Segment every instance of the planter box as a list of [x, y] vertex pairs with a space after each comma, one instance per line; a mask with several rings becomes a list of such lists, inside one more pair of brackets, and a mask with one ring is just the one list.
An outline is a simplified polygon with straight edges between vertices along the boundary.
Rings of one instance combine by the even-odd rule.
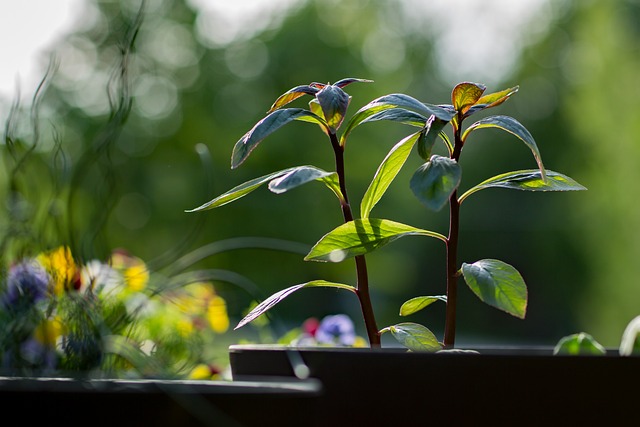
[[301, 360], [308, 367], [311, 376], [322, 381], [324, 393], [316, 399], [319, 410], [312, 412], [314, 418], [303, 425], [451, 425], [496, 426], [609, 425], [614, 420], [634, 420], [637, 416], [637, 395], [635, 389], [640, 383], [640, 357], [621, 357], [612, 351], [607, 356], [553, 356], [551, 348], [520, 348], [478, 349], [479, 353], [410, 353], [400, 349], [370, 350], [366, 349], [314, 348], [296, 349], [265, 345], [237, 345], [229, 347], [233, 379], [267, 379], [273, 376], [293, 376], [292, 365]]
[[0, 404], [5, 424], [14, 419], [17, 425], [34, 426], [38, 425], [61, 426], [106, 426], [113, 427], [136, 426], [178, 426], [182, 427], [199, 426], [263, 426], [269, 424], [264, 420], [278, 420], [277, 426], [299, 426], [299, 420], [315, 407], [320, 388], [318, 381], [301, 381], [289, 379], [256, 382], [246, 381], [195, 381], [131, 380], [85, 380], [58, 378], [26, 378], [0, 377]]

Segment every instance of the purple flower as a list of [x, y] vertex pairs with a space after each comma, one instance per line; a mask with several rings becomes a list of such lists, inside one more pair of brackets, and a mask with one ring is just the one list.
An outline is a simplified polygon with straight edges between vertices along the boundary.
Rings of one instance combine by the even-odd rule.
[[354, 344], [356, 338], [354, 326], [353, 322], [347, 315], [341, 314], [330, 315], [323, 318], [316, 332], [315, 337], [318, 343], [323, 344], [328, 344], [350, 346]]
[[49, 277], [44, 269], [36, 263], [27, 261], [15, 265], [10, 268], [7, 279], [7, 285], [5, 294], [2, 299], [4, 306], [12, 306], [20, 302], [21, 303], [33, 304], [46, 298], [48, 289]]

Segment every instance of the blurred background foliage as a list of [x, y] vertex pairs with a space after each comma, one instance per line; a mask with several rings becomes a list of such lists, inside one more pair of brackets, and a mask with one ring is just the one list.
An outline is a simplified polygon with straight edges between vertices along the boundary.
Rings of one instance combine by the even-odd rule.
[[[315, 183], [279, 196], [262, 189], [229, 206], [203, 213], [184, 212], [251, 178], [291, 166], [310, 164], [332, 171], [331, 149], [315, 125], [295, 123], [270, 136], [238, 170], [229, 170], [232, 145], [263, 116], [277, 96], [296, 85], [354, 77], [372, 79], [375, 83], [350, 85], [351, 114], [375, 97], [401, 91], [431, 104], [449, 103], [452, 86], [463, 80], [487, 84], [489, 93], [519, 84], [521, 90], [494, 113], [514, 116], [533, 133], [548, 168], [571, 176], [590, 190], [586, 192], [541, 194], [491, 190], [470, 198], [462, 208], [461, 262], [494, 257], [518, 267], [529, 287], [528, 316], [523, 322], [480, 303], [465, 287], [460, 293], [459, 342], [504, 342], [554, 344], [564, 335], [587, 330], [604, 345], [617, 346], [626, 323], [640, 313], [640, 262], [638, 191], [640, 150], [636, 76], [640, 73], [640, 4], [637, 0], [492, 2], [393, 0], [300, 0], [221, 2], [198, 0], [156, 0], [146, 3], [133, 49], [121, 68], [122, 39], [138, 15], [140, 1], [85, 1], [75, 29], [43, 59], [43, 74], [52, 57], [54, 66], [34, 111], [27, 104], [10, 110], [6, 99], [2, 111], [14, 111], [10, 132], [25, 150], [35, 150], [14, 177], [5, 141], [5, 169], [0, 178], [8, 201], [19, 191], [21, 199], [8, 204], [0, 220], [5, 238], [5, 258], [68, 243], [81, 258], [106, 257], [114, 247], [125, 248], [158, 270], [169, 268], [181, 256], [206, 245], [238, 237], [278, 238], [311, 245], [342, 220], [335, 196]], [[403, 239], [368, 256], [375, 304], [381, 327], [401, 321], [397, 314], [400, 304], [412, 296], [444, 294], [444, 251], [439, 241], [414, 237]], [[332, 265], [303, 262], [301, 254], [259, 249], [240, 249], [205, 257], [191, 267], [235, 271], [258, 286], [263, 297], [287, 286], [319, 278], [354, 284], [351, 262]], [[463, 156], [463, 190], [500, 172], [536, 167], [528, 148], [505, 133], [488, 130], [474, 134]], [[392, 123], [373, 123], [356, 129], [345, 152], [351, 201], [355, 208], [382, 158], [411, 129]], [[428, 213], [411, 194], [407, 182], [420, 161], [412, 157], [372, 215], [446, 233], [447, 212]], [[292, 295], [274, 311], [286, 324], [297, 325], [308, 317], [345, 312], [362, 328], [355, 297], [320, 288]], [[230, 316], [238, 320], [255, 297], [227, 283], [215, 287], [227, 301]], [[408, 320], [424, 323], [441, 337], [445, 307], [435, 305]], [[124, 126], [115, 125], [118, 108], [128, 113]], [[241, 339], [247, 331], [235, 331], [232, 341]]]

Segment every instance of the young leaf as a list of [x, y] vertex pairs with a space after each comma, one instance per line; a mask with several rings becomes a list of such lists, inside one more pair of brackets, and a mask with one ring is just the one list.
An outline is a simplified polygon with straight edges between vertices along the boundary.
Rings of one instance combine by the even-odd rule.
[[533, 170], [523, 170], [510, 172], [492, 177], [473, 187], [460, 196], [458, 200], [460, 203], [473, 193], [488, 188], [501, 188], [514, 189], [526, 191], [579, 191], [587, 189], [569, 177], [554, 171], [546, 170], [546, 181], [543, 180], [539, 170], [535, 169]]
[[444, 295], [439, 296], [423, 296], [415, 297], [409, 300], [402, 304], [399, 315], [402, 316], [407, 316], [415, 313], [421, 310], [430, 305], [434, 302], [439, 300], [446, 302], [448, 298]]
[[420, 167], [414, 174], [410, 181], [410, 187], [416, 197], [428, 208], [435, 211], [439, 211], [446, 204], [453, 193], [459, 185], [461, 180], [461, 169], [458, 163], [454, 160], [440, 156], [434, 155], [431, 160]]
[[501, 91], [482, 96], [465, 114], [465, 118], [477, 112], [485, 109], [494, 107], [499, 105], [506, 101], [509, 97], [517, 92], [520, 86], [516, 86], [511, 88]]
[[193, 212], [207, 210], [219, 207], [232, 202], [252, 192], [265, 183], [288, 173], [296, 169], [297, 168], [289, 168], [262, 176], [246, 182], [235, 187], [210, 201], [196, 208], [189, 210], [184, 211], [186, 212]]
[[[334, 172], [327, 172], [321, 169], [311, 166], [302, 166], [293, 168], [285, 174], [271, 181], [268, 186], [269, 190], [277, 194], [283, 193], [294, 188], [315, 180], [324, 181], [331, 176], [335, 176], [336, 178], [328, 181], [329, 182], [337, 180], [337, 174]], [[328, 184], [328, 186], [333, 190], [332, 186]]]
[[446, 237], [438, 233], [383, 219], [357, 219], [341, 225], [325, 235], [314, 245], [305, 260], [319, 261], [340, 262], [347, 258], [368, 253], [402, 237], [412, 235], [422, 235], [437, 238], [446, 242]]
[[479, 84], [468, 82], [463, 82], [454, 87], [451, 98], [455, 110], [463, 114], [481, 98], [486, 88], [486, 86]]
[[605, 355], [606, 351], [604, 347], [595, 340], [591, 335], [584, 333], [570, 335], [562, 338], [555, 347], [553, 353], [555, 355]]
[[372, 80], [357, 78], [345, 78], [336, 82], [334, 85], [340, 88], [342, 88], [350, 84], [356, 82], [367, 83], [371, 83], [374, 81]]
[[391, 326], [380, 331], [382, 333], [389, 331], [397, 341], [405, 347], [412, 351], [421, 351], [434, 352], [442, 349], [442, 347], [433, 333], [426, 327], [416, 323], [406, 322]]
[[272, 295], [259, 304], [238, 323], [234, 330], [238, 329], [254, 320], [277, 304], [291, 294], [303, 288], [316, 287], [330, 287], [349, 290], [353, 292], [357, 291], [353, 286], [320, 280], [313, 281], [301, 284], [295, 285], [280, 291]]
[[279, 97], [270, 108], [267, 113], [270, 113], [295, 100], [301, 97], [305, 94], [315, 96], [319, 89], [309, 86], [311, 85], [302, 85], [291, 89]]
[[[423, 103], [412, 97], [404, 94], [390, 94], [376, 99], [370, 102], [355, 113], [349, 121], [340, 141], [341, 146], [345, 144], [346, 139], [352, 130], [368, 118], [382, 111], [398, 108], [406, 109], [418, 113], [425, 117], [425, 123], [427, 117], [434, 115], [439, 119], [448, 122], [454, 117], [456, 111], [439, 106]], [[398, 115], [394, 116], [387, 116], [387, 119], [399, 119], [401, 123], [406, 119]]]
[[463, 263], [461, 270], [465, 281], [471, 290], [484, 302], [494, 307], [504, 311], [514, 316], [522, 319], [525, 317], [527, 304], [527, 290], [525, 282], [518, 271], [510, 265], [498, 260], [488, 259], [484, 259], [471, 264]]
[[338, 87], [334, 85], [327, 85], [316, 94], [316, 96], [322, 109], [324, 117], [331, 131], [334, 132], [339, 128], [343, 121], [351, 98], [348, 94]]
[[421, 130], [403, 139], [394, 146], [383, 160], [376, 172], [373, 179], [365, 193], [362, 199], [360, 209], [362, 218], [367, 219], [372, 209], [382, 197], [408, 158], [415, 143], [422, 134]]
[[326, 122], [320, 117], [307, 110], [301, 109], [280, 109], [272, 112], [261, 120], [235, 144], [232, 155], [232, 170], [244, 162], [249, 155], [263, 139], [286, 124], [294, 120], [310, 122], [319, 124], [324, 127], [328, 126]]
[[529, 147], [533, 154], [542, 175], [542, 179], [546, 180], [545, 170], [542, 162], [539, 150], [534, 139], [528, 130], [514, 118], [507, 116], [491, 116], [474, 123], [467, 128], [462, 136], [462, 140], [465, 141], [470, 133], [476, 129], [489, 128], [498, 128], [508, 132], [519, 138], [522, 141]]

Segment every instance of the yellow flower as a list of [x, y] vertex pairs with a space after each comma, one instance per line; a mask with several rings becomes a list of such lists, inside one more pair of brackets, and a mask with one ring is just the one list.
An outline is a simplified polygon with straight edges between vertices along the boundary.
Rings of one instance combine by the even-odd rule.
[[51, 251], [41, 254], [37, 258], [38, 262], [43, 266], [53, 279], [52, 290], [55, 295], [61, 295], [66, 288], [67, 290], [77, 274], [77, 268], [69, 247], [63, 246]]
[[129, 290], [136, 292], [143, 290], [146, 286], [149, 280], [149, 272], [144, 261], [136, 257], [129, 255], [123, 251], [114, 251], [111, 257], [110, 264], [114, 269], [122, 272], [125, 284]]
[[35, 330], [34, 333], [34, 337], [37, 341], [46, 346], [53, 347], [56, 343], [58, 339], [63, 333], [63, 329], [64, 329], [61, 318], [56, 316], [57, 317], [45, 319]]
[[226, 332], [229, 326], [229, 319], [227, 313], [225, 300], [221, 297], [216, 295], [211, 298], [209, 302], [207, 312], [207, 316], [210, 325], [213, 330], [218, 333], [222, 333]]
[[186, 318], [181, 318], [183, 319], [178, 320], [176, 324], [176, 329], [182, 337], [187, 337], [193, 333], [194, 327], [190, 319]]
[[149, 278], [149, 273], [145, 264], [141, 260], [140, 263], [131, 266], [124, 271], [124, 276], [125, 282], [130, 290], [135, 291], [139, 291], [143, 290], [146, 286], [148, 282]]

